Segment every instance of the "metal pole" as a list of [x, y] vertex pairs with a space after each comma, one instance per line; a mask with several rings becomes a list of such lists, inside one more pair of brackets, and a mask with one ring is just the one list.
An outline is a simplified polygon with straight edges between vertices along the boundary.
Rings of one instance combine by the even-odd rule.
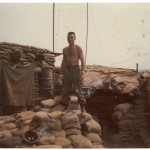
[[88, 39], [88, 2], [87, 4], [87, 26], [86, 39], [86, 46], [85, 59], [85, 63], [86, 65], [87, 52]]
[[53, 53], [55, 51], [54, 48], [55, 50], [54, 43], [54, 34], [55, 28], [54, 27], [55, 15], [55, 3], [53, 3]]
[[136, 72], [138, 72], [138, 62], [136, 65]]

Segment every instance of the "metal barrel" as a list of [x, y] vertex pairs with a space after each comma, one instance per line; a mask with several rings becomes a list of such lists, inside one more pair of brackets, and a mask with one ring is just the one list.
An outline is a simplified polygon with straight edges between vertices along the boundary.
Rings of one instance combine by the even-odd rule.
[[52, 96], [53, 88], [53, 69], [49, 68], [43, 68], [41, 73], [39, 75], [40, 91], [40, 95], [45, 98], [48, 98]]

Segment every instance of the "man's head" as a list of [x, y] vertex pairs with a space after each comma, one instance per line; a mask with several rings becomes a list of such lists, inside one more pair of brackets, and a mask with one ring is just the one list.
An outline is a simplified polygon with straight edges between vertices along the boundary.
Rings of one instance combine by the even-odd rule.
[[69, 44], [74, 44], [74, 42], [76, 38], [76, 36], [74, 32], [68, 32], [67, 39]]

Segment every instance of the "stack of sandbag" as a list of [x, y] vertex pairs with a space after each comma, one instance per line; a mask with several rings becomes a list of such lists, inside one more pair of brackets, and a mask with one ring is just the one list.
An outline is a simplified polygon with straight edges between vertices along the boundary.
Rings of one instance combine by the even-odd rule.
[[12, 116], [0, 116], [0, 138], [5, 138], [12, 137], [12, 133], [16, 131], [17, 129], [18, 131], [18, 129], [15, 123], [16, 121], [16, 119]]
[[[126, 144], [132, 144], [135, 146], [138, 142], [139, 144], [142, 138], [141, 135], [144, 137], [142, 130], [144, 129], [148, 129], [148, 125], [146, 120], [146, 116], [145, 105], [142, 103], [146, 103], [140, 98], [136, 98], [135, 100], [135, 104], [134, 105], [129, 103], [120, 104], [116, 106], [112, 115], [112, 119], [114, 123], [118, 128], [118, 133], [114, 134], [114, 135], [112, 138], [113, 141], [114, 139], [114, 142], [118, 142], [119, 145], [119, 143]], [[143, 141], [146, 140], [145, 138]]]
[[102, 143], [103, 145], [101, 137], [101, 127], [90, 115], [90, 114], [85, 113], [84, 116], [85, 114], [84, 118], [88, 118], [86, 120], [82, 121], [83, 125], [82, 123], [83, 127], [83, 133], [85, 137], [89, 139], [92, 144], [92, 147], [95, 148], [101, 148], [103, 147]]

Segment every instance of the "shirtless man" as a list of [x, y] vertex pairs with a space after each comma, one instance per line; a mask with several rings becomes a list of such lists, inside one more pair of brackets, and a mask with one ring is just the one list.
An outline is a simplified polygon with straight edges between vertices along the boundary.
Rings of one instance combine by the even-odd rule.
[[[69, 45], [63, 49], [63, 58], [61, 66], [61, 74], [63, 81], [63, 92], [61, 104], [66, 105], [64, 106], [68, 107], [70, 99], [69, 97], [69, 93], [72, 85], [73, 84], [74, 88], [75, 86], [77, 97], [78, 95], [78, 100], [81, 106], [81, 111], [82, 113], [85, 112], [85, 107], [86, 101], [84, 97], [82, 81], [84, 78], [85, 63], [84, 60], [83, 52], [81, 47], [75, 44], [75, 41], [76, 37], [74, 32], [69, 32], [67, 38]], [[80, 71], [79, 64], [79, 59], [81, 62], [81, 69]]]

